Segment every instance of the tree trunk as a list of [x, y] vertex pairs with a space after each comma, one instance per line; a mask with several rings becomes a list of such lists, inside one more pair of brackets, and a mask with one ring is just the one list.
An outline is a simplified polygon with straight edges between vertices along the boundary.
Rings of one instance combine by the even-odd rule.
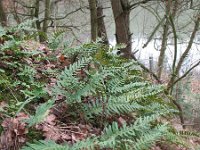
[[[11, 4], [11, 8], [13, 12], [13, 16], [17, 24], [20, 24], [21, 22], [21, 20], [19, 16], [18, 17], [17, 3], [16, 1], [12, 1]], [[33, 13], [32, 12], [32, 14], [33, 14]]]
[[45, 9], [44, 20], [42, 29], [43, 35], [40, 41], [41, 42], [45, 42], [47, 38], [47, 34], [48, 24], [49, 21], [48, 21], [50, 14], [50, 0], [45, 0]]
[[39, 18], [39, 13], [40, 3], [39, 5], [40, 0], [36, 0], [35, 3], [35, 8], [34, 17], [37, 19], [35, 23], [36, 23], [36, 27], [39, 34], [39, 41], [41, 41], [42, 40], [41, 29]]
[[122, 49], [121, 48], [122, 55], [126, 58], [131, 58], [132, 43], [131, 41], [130, 24], [130, 17], [129, 19], [130, 13], [130, 5], [128, 0], [111, 0], [111, 3], [114, 17], [115, 21], [116, 37], [117, 44], [126, 44], [126, 47]]
[[97, 5], [96, 0], [88, 0], [89, 4], [90, 12], [91, 28], [91, 39], [92, 41], [96, 41], [97, 37], [97, 30], [98, 26], [97, 19]]
[[157, 74], [157, 75], [160, 80], [162, 73], [163, 69], [163, 65], [165, 57], [165, 53], [167, 45], [168, 37], [168, 33], [170, 25], [169, 19], [168, 19], [170, 14], [171, 0], [167, 1], [169, 2], [166, 2], [166, 14], [165, 23], [163, 27], [162, 43], [161, 45], [160, 54], [158, 59]]
[[102, 39], [104, 44], [108, 45], [109, 43], [108, 39], [105, 25], [104, 21], [103, 8], [102, 4], [102, 0], [97, 0], [97, 20], [98, 36], [99, 37]]
[[2, 26], [7, 26], [7, 19], [5, 11], [3, 5], [3, 0], [0, 0], [0, 21]]

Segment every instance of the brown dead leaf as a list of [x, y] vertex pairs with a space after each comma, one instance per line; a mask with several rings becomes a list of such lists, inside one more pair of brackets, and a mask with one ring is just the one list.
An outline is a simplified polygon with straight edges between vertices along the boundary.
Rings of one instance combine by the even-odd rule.
[[121, 117], [120, 116], [117, 120], [119, 126], [121, 127], [126, 123], [125, 119], [124, 119]]
[[71, 138], [72, 136], [72, 142], [77, 142], [77, 141], [85, 139], [86, 135], [85, 137], [85, 134], [79, 133], [72, 133]]
[[61, 140], [61, 136], [59, 132], [59, 129], [55, 126], [44, 126], [43, 128], [44, 134], [42, 135], [44, 135], [46, 139], [51, 140], [57, 141]]
[[28, 133], [28, 129], [26, 127], [26, 123], [22, 120], [29, 118], [27, 117], [29, 116], [24, 113], [20, 113], [14, 118], [7, 118], [3, 120], [2, 124], [1, 124], [3, 128], [3, 132], [1, 133], [0, 140], [0, 149], [6, 148], [9, 149], [13, 149], [22, 145], [26, 142], [26, 134]]
[[47, 116], [44, 121], [50, 125], [55, 125], [56, 123], [55, 122], [56, 116], [53, 114], [51, 114]]
[[62, 139], [68, 141], [72, 140], [72, 138], [69, 134], [63, 133], [61, 135]]

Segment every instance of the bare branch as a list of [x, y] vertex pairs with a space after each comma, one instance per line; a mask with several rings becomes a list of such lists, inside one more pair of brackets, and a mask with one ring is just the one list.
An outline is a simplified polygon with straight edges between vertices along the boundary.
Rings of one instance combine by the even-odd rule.
[[190, 68], [190, 69], [186, 71], [183, 75], [173, 82], [173, 84], [175, 84], [180, 81], [180, 80], [184, 78], [195, 68], [199, 65], [200, 65], [200, 61], [199, 61], [194, 65]]
[[129, 6], [130, 11], [131, 10], [137, 7], [138, 5], [145, 4], [152, 1], [160, 1], [158, 0], [145, 0], [141, 1], [134, 3]]
[[188, 54], [191, 49], [193, 42], [195, 38], [196, 34], [199, 29], [200, 19], [200, 12], [199, 10], [197, 17], [196, 22], [195, 20], [195, 25], [192, 33], [187, 47], [181, 56], [176, 68], [170, 79], [169, 83], [168, 81], [167, 89], [169, 90], [173, 88], [174, 84], [174, 80], [175, 80], [177, 75], [179, 72], [184, 61]]
[[62, 20], [66, 18], [70, 15], [79, 11], [80, 9], [81, 11], [83, 7], [81, 7], [77, 8], [77, 9], [72, 11], [61, 17], [56, 17], [58, 18], [51, 17], [45, 18], [40, 21], [40, 23], [44, 21], [45, 20]]
[[157, 32], [160, 26], [161, 26], [165, 19], [165, 17], [162, 18], [162, 19], [155, 28], [151, 34], [147, 41], [143, 46], [142, 48], [145, 48], [149, 43], [152, 39], [156, 32], [156, 30]]

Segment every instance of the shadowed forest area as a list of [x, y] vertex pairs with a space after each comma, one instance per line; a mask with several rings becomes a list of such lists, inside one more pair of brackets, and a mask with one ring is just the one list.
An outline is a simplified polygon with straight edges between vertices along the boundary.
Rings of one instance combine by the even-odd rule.
[[200, 0], [194, 0], [0, 0], [0, 150], [200, 150], [200, 24]]

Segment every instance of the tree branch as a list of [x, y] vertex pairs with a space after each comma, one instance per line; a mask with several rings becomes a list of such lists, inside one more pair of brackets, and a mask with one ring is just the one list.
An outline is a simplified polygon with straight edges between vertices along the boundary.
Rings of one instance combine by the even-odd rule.
[[152, 1], [160, 1], [158, 0], [145, 0], [141, 1], [134, 3], [129, 6], [130, 11], [131, 10], [138, 6], [138, 5], [145, 4]]
[[155, 73], [148, 68], [137, 60], [137, 59], [134, 55], [133, 53], [131, 56], [131, 57], [134, 61], [135, 60], [142, 69], [147, 72], [154, 77], [154, 78], [160, 85], [162, 82]]
[[173, 82], [173, 85], [180, 81], [180, 80], [184, 78], [195, 68], [199, 65], [200, 65], [200, 61], [199, 61], [194, 65], [190, 68], [190, 69], [186, 71], [183, 75]]

